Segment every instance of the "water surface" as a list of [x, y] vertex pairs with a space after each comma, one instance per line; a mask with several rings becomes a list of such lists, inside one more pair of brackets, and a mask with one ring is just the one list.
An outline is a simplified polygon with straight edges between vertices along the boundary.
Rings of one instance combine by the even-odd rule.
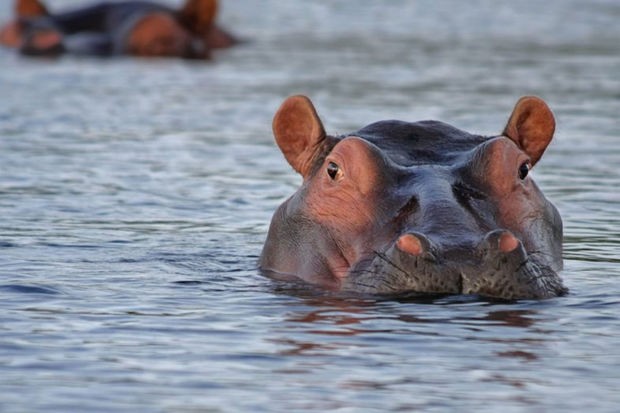
[[[562, 411], [615, 412], [620, 404], [620, 272], [619, 268], [620, 104], [620, 6], [613, 0], [492, 1], [235, 1], [222, 1], [222, 23], [250, 41], [241, 48], [216, 54], [212, 63], [165, 61], [74, 59], [44, 61], [19, 58], [8, 50], [0, 53], [0, 411], [98, 412], [295, 411], [385, 412], [390, 411]], [[528, 93], [541, 96], [553, 107], [558, 123], [556, 139], [534, 172], [535, 179], [561, 212], [565, 225], [565, 282], [571, 294], [554, 300], [499, 303], [466, 296], [413, 301], [340, 297], [274, 283], [257, 274], [256, 263], [272, 212], [301, 182], [274, 146], [270, 125], [275, 111], [286, 95], [304, 93], [313, 99], [329, 133], [346, 133], [379, 119], [439, 119], [475, 133], [500, 133], [517, 98]], [[2, 21], [10, 16], [10, 1], [0, 5]], [[57, 8], [80, 2], [56, 0], [48, 3]]]

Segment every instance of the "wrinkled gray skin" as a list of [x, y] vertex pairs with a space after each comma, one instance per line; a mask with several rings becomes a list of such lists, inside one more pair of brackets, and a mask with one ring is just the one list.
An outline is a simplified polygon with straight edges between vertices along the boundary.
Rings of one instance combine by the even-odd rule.
[[506, 299], [546, 298], [561, 295], [567, 292], [557, 273], [562, 267], [562, 222], [556, 208], [546, 199], [528, 174], [529, 168], [537, 163], [552, 138], [555, 125], [552, 113], [543, 101], [534, 97], [522, 98], [517, 104], [502, 135], [489, 137], [473, 135], [437, 121], [408, 122], [384, 121], [371, 124], [354, 133], [336, 137], [326, 135], [312, 103], [304, 96], [294, 96], [285, 101], [274, 118], [274, 136], [287, 161], [305, 178], [302, 186], [275, 211], [259, 264], [264, 274], [280, 280], [301, 280], [332, 290], [379, 294], [422, 293], [445, 294], [475, 294]]

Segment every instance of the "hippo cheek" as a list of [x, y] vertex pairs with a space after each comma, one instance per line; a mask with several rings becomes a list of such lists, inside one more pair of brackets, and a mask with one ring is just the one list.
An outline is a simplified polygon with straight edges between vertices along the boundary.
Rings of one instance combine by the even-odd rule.
[[[496, 223], [498, 227], [508, 229], [514, 233], [523, 244], [526, 251], [535, 251], [540, 250], [546, 246], [561, 245], [561, 221], [556, 222], [553, 208], [548, 203], [533, 181], [528, 180], [517, 186], [515, 190], [507, 194], [497, 194], [496, 211]], [[556, 227], [560, 229], [558, 238], [554, 236]]]
[[326, 158], [317, 172], [305, 185], [307, 189], [302, 214], [312, 221], [320, 224], [337, 246], [347, 261], [351, 263], [357, 262], [371, 251], [376, 250], [375, 245], [385, 245], [393, 235], [394, 229], [390, 223], [391, 209], [390, 189], [393, 185], [394, 168], [371, 144], [358, 138], [348, 137], [339, 143]]
[[529, 175], [529, 170], [531, 166], [529, 156], [524, 152], [510, 139], [503, 137], [498, 137], [489, 141], [479, 150], [473, 171], [474, 178], [485, 191], [494, 205], [495, 223], [496, 227], [509, 229], [525, 242], [526, 249], [530, 250], [532, 246], [531, 237], [531, 228], [542, 216], [547, 207], [546, 201]]

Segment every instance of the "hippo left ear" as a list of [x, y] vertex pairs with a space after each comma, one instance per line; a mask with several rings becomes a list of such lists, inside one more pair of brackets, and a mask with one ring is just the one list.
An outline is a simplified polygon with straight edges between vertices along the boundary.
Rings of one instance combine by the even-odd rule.
[[530, 156], [532, 165], [536, 164], [551, 141], [555, 130], [555, 120], [552, 112], [545, 102], [540, 98], [533, 96], [524, 96], [517, 103], [504, 130], [503, 134], [511, 139], [524, 151]]
[[279, 108], [273, 120], [273, 131], [276, 142], [290, 165], [305, 178], [310, 174], [314, 157], [326, 137], [323, 125], [310, 99], [305, 96], [298, 95], [287, 98]]
[[14, 6], [14, 10], [17, 17], [22, 18], [32, 18], [36, 17], [49, 15], [48, 10], [42, 2], [38, 0], [16, 0]]

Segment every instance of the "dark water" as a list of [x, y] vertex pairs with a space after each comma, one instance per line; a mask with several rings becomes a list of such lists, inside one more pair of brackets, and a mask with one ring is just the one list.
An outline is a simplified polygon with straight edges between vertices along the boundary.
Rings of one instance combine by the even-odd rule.
[[[68, 59], [35, 62], [0, 51], [0, 412], [109, 412], [300, 411], [383, 412], [388, 411], [617, 412], [620, 405], [620, 171], [620, 3], [612, 0], [486, 1], [223, 1], [222, 22], [252, 43], [217, 55], [213, 64], [162, 61]], [[348, 299], [277, 285], [256, 274], [255, 266], [273, 209], [300, 184], [272, 142], [269, 122], [284, 97], [295, 92], [312, 96], [329, 132], [343, 133], [380, 119], [439, 119], [473, 132], [498, 134], [520, 95], [537, 94], [547, 100], [559, 120], [556, 140], [535, 171], [536, 180], [561, 211], [565, 222], [565, 281], [572, 294], [552, 300], [493, 303], [462, 296], [423, 301]], [[10, 1], [0, 4], [0, 18], [9, 17]], [[54, 8], [81, 2], [49, 1]]]

